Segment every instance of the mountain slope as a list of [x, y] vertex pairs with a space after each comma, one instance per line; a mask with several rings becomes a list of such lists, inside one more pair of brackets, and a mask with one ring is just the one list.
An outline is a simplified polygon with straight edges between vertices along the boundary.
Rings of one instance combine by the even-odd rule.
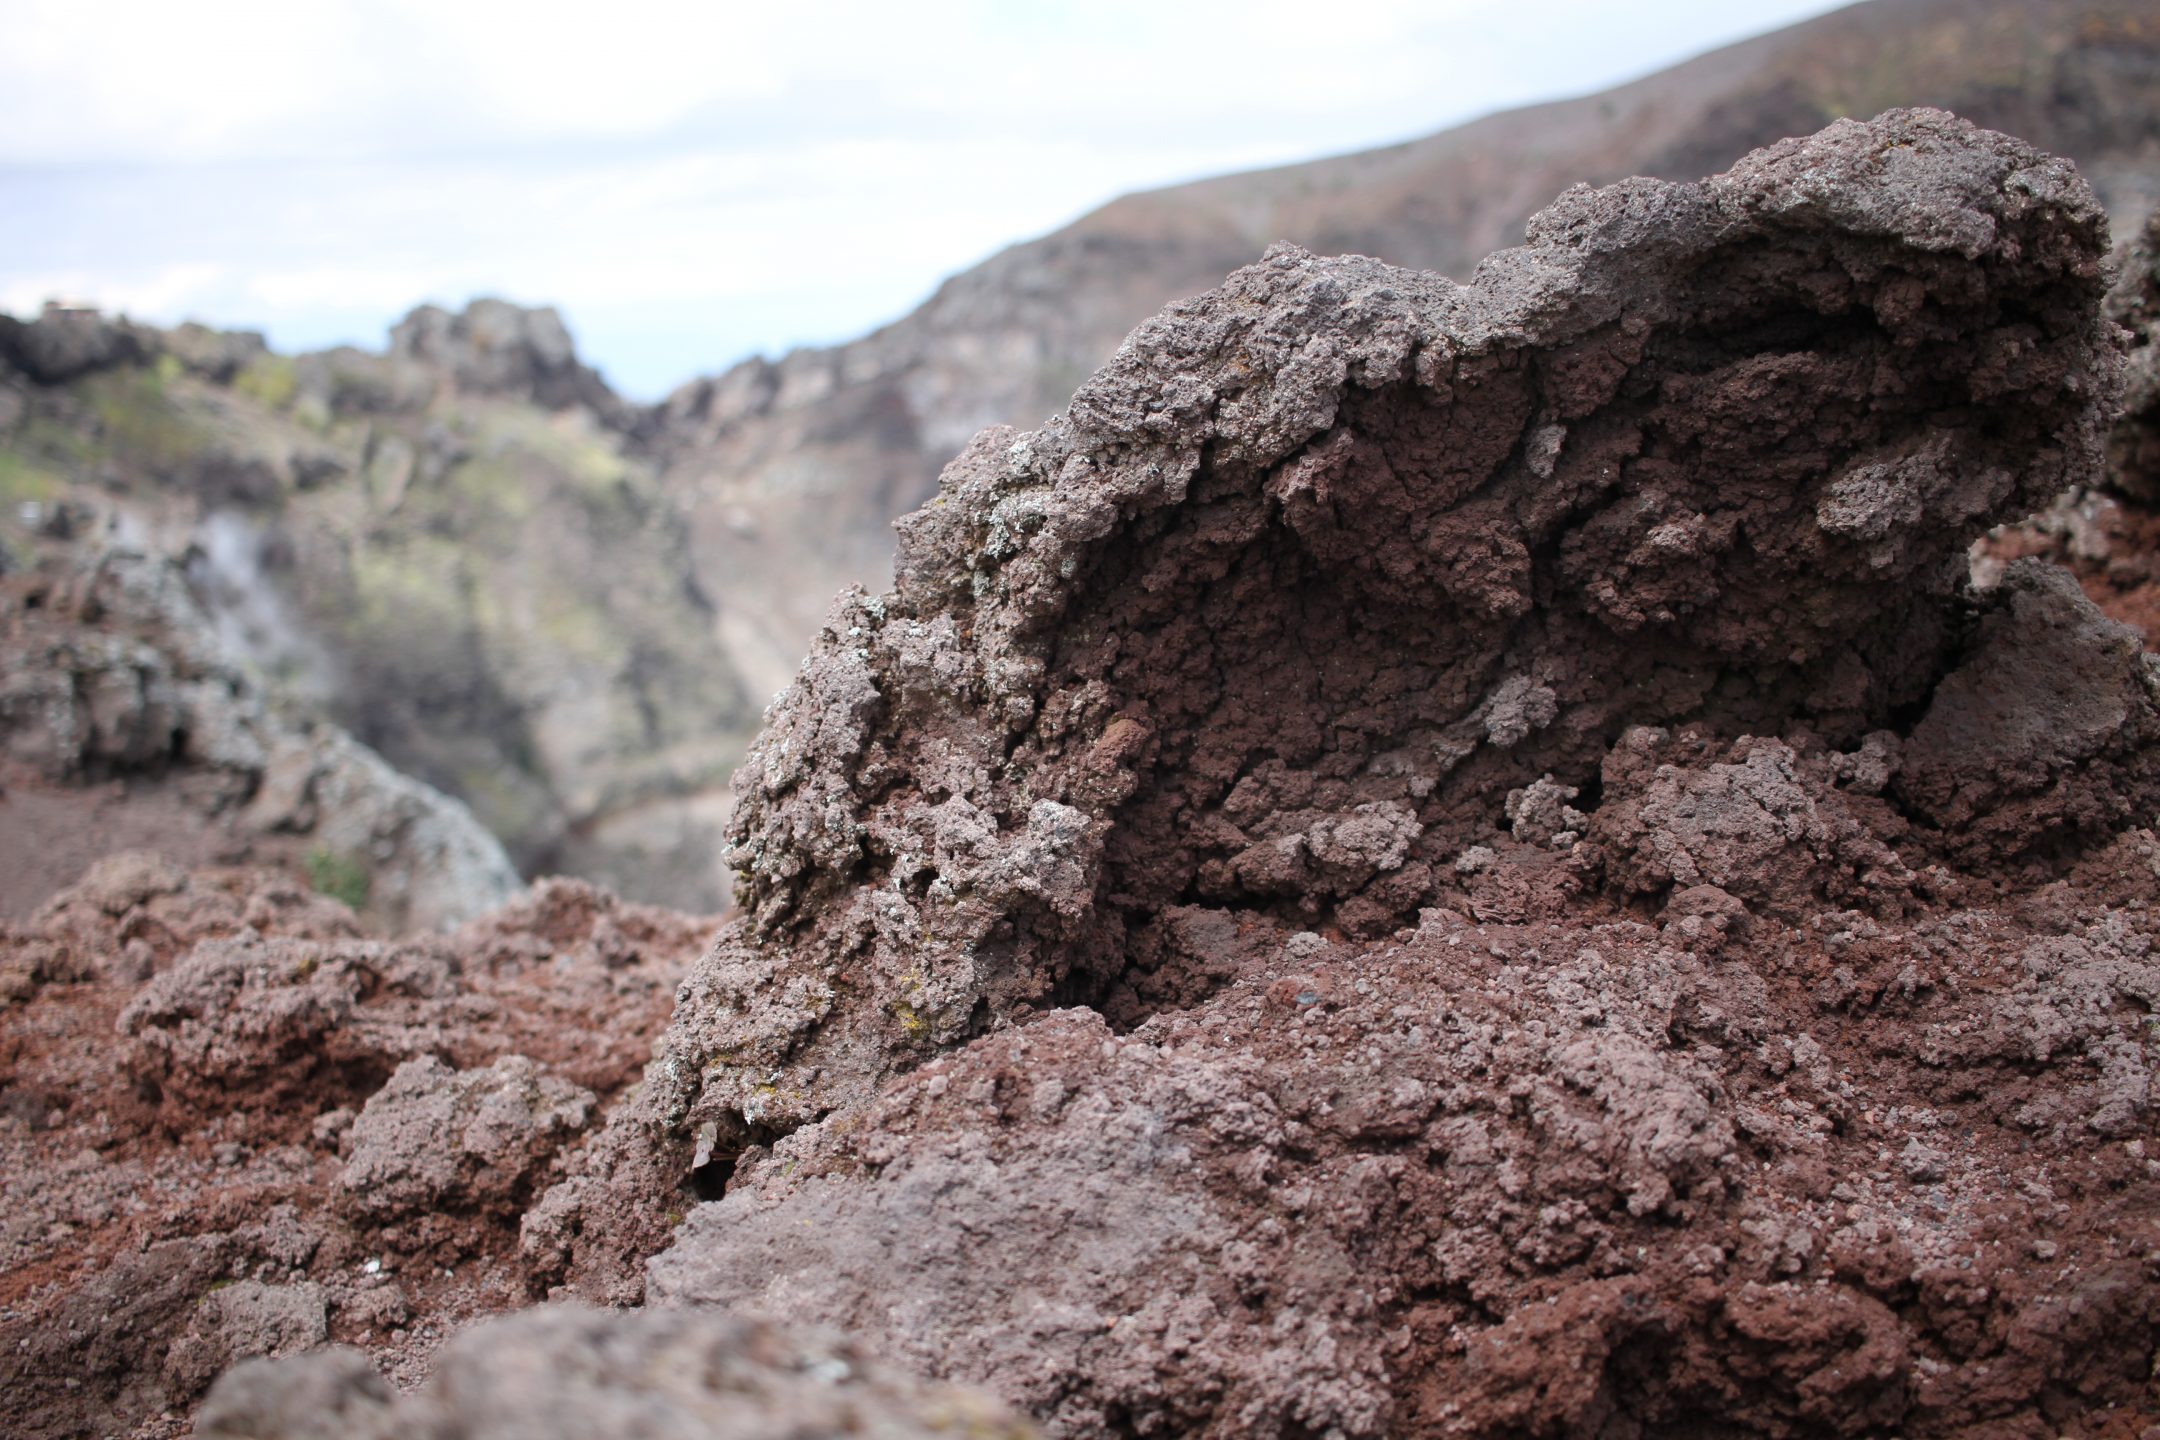
[[297, 713], [334, 720], [402, 769], [467, 802], [527, 874], [565, 872], [601, 879], [626, 895], [710, 911], [726, 903], [716, 824], [728, 806], [727, 782], [758, 713], [715, 640], [715, 609], [691, 565], [683, 518], [625, 434], [637, 414], [579, 362], [555, 314], [482, 300], [457, 316], [423, 307], [396, 328], [384, 355], [347, 349], [289, 358], [266, 351], [259, 337], [186, 327], [170, 332], [55, 308], [28, 325], [0, 318], [0, 499], [65, 516], [75, 532], [183, 564], [195, 595], [226, 639]]

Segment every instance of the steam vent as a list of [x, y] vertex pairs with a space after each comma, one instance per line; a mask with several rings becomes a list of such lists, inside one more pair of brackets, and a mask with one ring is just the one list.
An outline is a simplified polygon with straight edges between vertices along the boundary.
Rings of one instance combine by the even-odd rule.
[[611, 1301], [716, 1302], [848, 1329], [888, 1362], [992, 1391], [1062, 1436], [2027, 1435], [2142, 1395], [2160, 1311], [2152, 1078], [2160, 715], [2152, 661], [2058, 569], [2027, 560], [1976, 586], [1970, 543], [2098, 475], [2120, 383], [2102, 212], [2070, 165], [1936, 111], [1898, 111], [1762, 150], [1713, 180], [1570, 190], [1468, 282], [1285, 248], [1146, 323], [1042, 430], [984, 432], [903, 527], [895, 592], [844, 595], [738, 778], [739, 915], [693, 972], [643, 1087], [524, 1224], [541, 1282]]

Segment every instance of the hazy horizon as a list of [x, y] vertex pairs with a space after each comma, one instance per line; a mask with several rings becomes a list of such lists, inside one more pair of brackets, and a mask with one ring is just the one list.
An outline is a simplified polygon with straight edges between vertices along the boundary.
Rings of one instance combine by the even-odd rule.
[[643, 0], [594, 29], [546, 7], [479, 5], [440, 9], [405, 0], [287, 9], [253, 0], [189, 10], [37, 1], [19, 6], [0, 79], [0, 194], [15, 222], [0, 249], [0, 308], [24, 315], [58, 295], [167, 325], [185, 319], [264, 332], [282, 350], [382, 344], [388, 326], [414, 306], [491, 295], [560, 309], [588, 362], [640, 400], [751, 355], [846, 340], [904, 315], [952, 273], [1133, 191], [1410, 140], [1499, 110], [1606, 89], [1734, 41], [1841, 7], [1843, 0], [1773, 0], [1741, 14], [1703, 0], [1656, 0], [1623, 13], [1598, 5], [1396, 0], [1367, 8], [1355, 24], [1316, 29], [1302, 6], [1152, 7], [1129, 0], [1016, 12], [977, 0], [942, 0], [904, 13], [848, 6], [845, 20]]

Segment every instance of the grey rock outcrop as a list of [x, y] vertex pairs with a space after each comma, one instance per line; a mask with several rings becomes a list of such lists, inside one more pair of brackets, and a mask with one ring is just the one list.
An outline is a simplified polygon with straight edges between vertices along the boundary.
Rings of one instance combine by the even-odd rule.
[[394, 361], [411, 361], [448, 376], [457, 385], [474, 393], [525, 399], [552, 410], [584, 405], [613, 425], [628, 425], [633, 412], [578, 355], [569, 331], [554, 307], [523, 307], [496, 298], [480, 298], [455, 314], [435, 305], [418, 306], [390, 330], [389, 357]]
[[156, 332], [121, 319], [109, 318], [90, 308], [48, 301], [37, 318], [27, 322], [0, 314], [0, 365], [11, 366], [40, 385], [57, 385], [100, 370], [125, 364], [146, 362], [161, 351]]
[[[75, 569], [116, 547], [183, 568], [196, 616], [294, 723], [325, 719], [427, 786], [465, 801], [524, 874], [579, 873], [632, 896], [705, 912], [725, 907], [728, 875], [717, 863], [730, 772], [756, 723], [756, 707], [726, 659], [715, 627], [724, 622], [691, 565], [684, 517], [636, 451], [634, 414], [578, 357], [556, 313], [479, 300], [458, 315], [423, 307], [397, 328], [389, 354], [340, 349], [290, 358], [267, 351], [260, 336], [185, 325], [165, 331], [85, 311], [56, 312], [22, 331], [34, 339], [64, 324], [97, 354], [62, 381], [50, 365], [29, 374], [0, 351], [0, 574], [34, 570], [69, 544]], [[262, 788], [285, 817], [305, 817], [318, 773], [353, 765], [274, 755]], [[373, 864], [373, 834], [322, 842], [356, 864]], [[124, 844], [172, 844], [135, 824]], [[39, 895], [73, 877], [59, 864]]]
[[132, 549], [90, 543], [51, 555], [44, 569], [25, 578], [0, 635], [0, 753], [62, 787], [130, 780], [161, 785], [230, 840], [296, 848], [350, 876], [347, 900], [392, 927], [447, 928], [504, 903], [521, 884], [503, 848], [460, 803], [403, 774], [333, 725], [288, 721], [275, 711], [258, 682], [222, 645], [177, 564]]
[[917, 1381], [871, 1359], [837, 1337], [719, 1314], [658, 1311], [617, 1315], [560, 1306], [536, 1310], [481, 1325], [449, 1345], [425, 1387], [412, 1396], [395, 1397], [364, 1358], [339, 1350], [240, 1366], [219, 1382], [202, 1408], [195, 1433], [205, 1440], [380, 1440], [409, 1435], [454, 1436], [475, 1440], [582, 1440], [586, 1437], [635, 1435], [645, 1440], [806, 1440], [843, 1435], [873, 1440], [962, 1435], [988, 1440], [1026, 1440], [1033, 1428], [978, 1391]]

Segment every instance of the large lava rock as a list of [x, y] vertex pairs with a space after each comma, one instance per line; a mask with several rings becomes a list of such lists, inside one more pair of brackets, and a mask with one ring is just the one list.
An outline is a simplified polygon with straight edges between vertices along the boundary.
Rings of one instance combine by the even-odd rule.
[[[2157, 711], [2146, 657], [2044, 566], [1974, 590], [1968, 543], [2095, 473], [2121, 369], [2101, 304], [2106, 223], [2068, 165], [1939, 113], [1912, 110], [1782, 143], [1699, 185], [1638, 181], [1565, 195], [1468, 283], [1286, 248], [1152, 321], [1040, 432], [986, 431], [903, 528], [896, 592], [845, 595], [738, 779], [739, 916], [691, 976], [643, 1090], [525, 1224], [535, 1263], [619, 1299], [650, 1249], [655, 1296], [814, 1315], [935, 1373], [991, 1384], [1065, 1433], [1327, 1434], [1937, 1430], [2140, 1396], [2159, 1298], [2113, 1246], [2154, 1230], [2154, 1185], [2134, 1142], [2149, 1129], [2150, 895]], [[2077, 1203], [2036, 1180], [2041, 1155], [2080, 1174]], [[667, 1228], [689, 1191], [720, 1201]]]

